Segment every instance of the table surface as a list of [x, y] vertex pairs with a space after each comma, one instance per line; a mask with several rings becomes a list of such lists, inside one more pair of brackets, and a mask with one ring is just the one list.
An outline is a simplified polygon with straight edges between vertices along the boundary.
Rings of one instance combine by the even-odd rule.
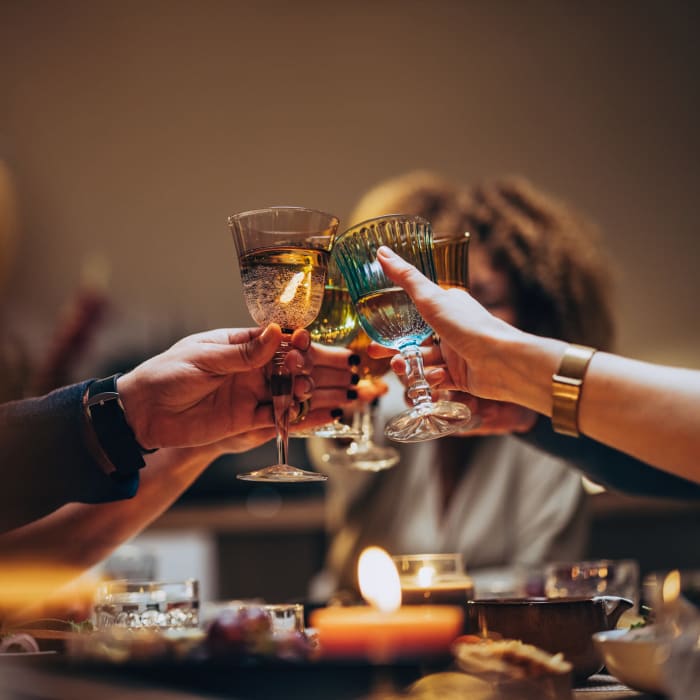
[[[127, 696], [130, 700], [225, 700], [235, 700], [235, 695], [177, 689], [149, 681], [111, 675], [107, 680], [99, 675], [76, 672], [67, 674], [50, 668], [43, 668], [41, 663], [6, 664], [0, 661], [0, 699], [5, 700], [121, 700]], [[573, 700], [620, 700], [624, 698], [634, 698], [638, 700], [655, 700], [659, 697], [635, 691], [621, 684], [613, 677], [600, 675], [592, 677], [585, 687], [578, 688], [573, 691]], [[264, 700], [284, 700], [276, 696], [266, 696]], [[369, 700], [372, 696], [363, 695], [363, 700]]]

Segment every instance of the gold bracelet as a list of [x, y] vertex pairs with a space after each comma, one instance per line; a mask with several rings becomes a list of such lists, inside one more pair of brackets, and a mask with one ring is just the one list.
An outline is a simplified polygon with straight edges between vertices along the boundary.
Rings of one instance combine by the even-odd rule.
[[552, 376], [552, 409], [551, 420], [553, 431], [574, 437], [579, 437], [578, 420], [578, 408], [585, 374], [591, 359], [597, 350], [590, 347], [572, 344], [568, 346], [563, 356], [557, 373]]

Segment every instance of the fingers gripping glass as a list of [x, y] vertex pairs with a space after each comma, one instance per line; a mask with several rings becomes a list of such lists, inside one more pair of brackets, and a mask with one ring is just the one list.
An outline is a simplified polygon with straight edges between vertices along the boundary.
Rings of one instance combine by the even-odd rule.
[[307, 327], [316, 317], [321, 307], [326, 282], [329, 254], [339, 222], [337, 218], [324, 212], [298, 207], [273, 207], [265, 209], [241, 213], [229, 217], [229, 224], [237, 251], [244, 297], [249, 312], [256, 323], [262, 326], [273, 322], [279, 324], [284, 334], [284, 338], [269, 367], [269, 378], [277, 437], [278, 463], [237, 477], [244, 480], [289, 482], [326, 480], [325, 475], [287, 465], [289, 413], [292, 402], [294, 378], [285, 367], [285, 358], [290, 349], [291, 335], [295, 329]]
[[433, 255], [432, 232], [429, 222], [419, 217], [404, 215], [389, 215], [360, 223], [344, 232], [334, 244], [333, 257], [345, 278], [362, 326], [371, 337], [381, 344], [399, 350], [407, 365], [408, 397], [414, 405], [390, 420], [385, 429], [385, 436], [400, 442], [415, 442], [428, 440], [453, 433], [467, 425], [472, 417], [469, 409], [462, 404], [449, 401], [432, 402], [429, 386], [425, 378], [419, 346], [433, 331], [420, 315], [407, 293], [386, 276], [376, 256], [377, 249], [382, 245], [388, 246], [432, 280], [436, 279]]

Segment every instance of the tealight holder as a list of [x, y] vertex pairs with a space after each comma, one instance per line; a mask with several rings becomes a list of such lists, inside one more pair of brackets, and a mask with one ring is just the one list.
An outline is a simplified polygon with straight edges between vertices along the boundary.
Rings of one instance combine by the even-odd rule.
[[414, 605], [426, 604], [437, 605], [453, 605], [464, 606], [466, 602], [474, 597], [474, 586], [472, 580], [465, 572], [462, 555], [458, 553], [442, 553], [438, 554], [405, 554], [392, 556], [392, 560], [398, 570], [403, 604]]
[[97, 629], [120, 627], [131, 629], [172, 629], [195, 628], [199, 626], [199, 583], [194, 578], [179, 582], [135, 581], [125, 580], [108, 581], [99, 585], [96, 594], [94, 609], [94, 622]]

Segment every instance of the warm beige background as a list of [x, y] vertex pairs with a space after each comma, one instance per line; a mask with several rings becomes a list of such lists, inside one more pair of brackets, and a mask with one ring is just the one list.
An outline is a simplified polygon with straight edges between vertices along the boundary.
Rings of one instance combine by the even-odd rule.
[[159, 342], [166, 335], [217, 325], [249, 324], [225, 219], [233, 211], [273, 204], [297, 203], [346, 215], [365, 188], [383, 178], [417, 166], [432, 167], [461, 180], [503, 173], [520, 173], [581, 207], [600, 223], [619, 265], [619, 349], [634, 356], [700, 366], [698, 202], [700, 184], [696, 31], [699, 11], [689, 2], [589, 2], [324, 1], [70, 1], [0, 0], [0, 154], [14, 170], [22, 218], [19, 251], [9, 289], [9, 315], [39, 347], [78, 280], [85, 258], [96, 253], [111, 261], [111, 291], [118, 309], [95, 349], [102, 355]]

